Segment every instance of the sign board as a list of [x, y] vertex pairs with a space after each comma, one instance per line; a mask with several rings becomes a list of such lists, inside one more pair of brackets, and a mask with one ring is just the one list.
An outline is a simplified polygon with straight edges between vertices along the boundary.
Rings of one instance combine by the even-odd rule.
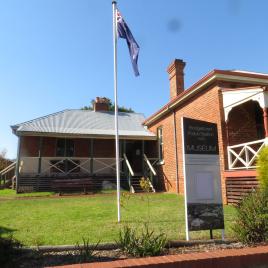
[[217, 129], [217, 125], [213, 123], [187, 118], [182, 118], [183, 155], [184, 165], [184, 181], [186, 229], [187, 239], [189, 241], [189, 231], [220, 229], [224, 229], [224, 223], [222, 197], [219, 157], [219, 151]]

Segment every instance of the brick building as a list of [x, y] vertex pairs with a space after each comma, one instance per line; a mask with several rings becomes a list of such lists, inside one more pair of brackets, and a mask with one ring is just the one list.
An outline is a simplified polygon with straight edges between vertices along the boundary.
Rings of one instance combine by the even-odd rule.
[[[108, 99], [96, 97], [93, 111], [83, 110], [67, 110], [12, 126], [13, 133], [19, 137], [16, 179], [16, 188], [18, 192], [54, 190], [77, 190], [96, 191], [108, 186], [112, 187], [116, 181], [115, 174], [116, 170], [114, 132], [114, 112], [108, 111]], [[145, 119], [143, 114], [119, 112], [118, 117], [119, 125], [121, 180], [122, 187], [128, 188], [133, 192], [140, 191], [139, 180], [142, 176], [151, 177], [151, 190], [154, 191], [153, 183], [155, 171], [154, 166], [157, 160], [156, 145], [156, 135], [145, 128], [142, 124]]]
[[[150, 176], [152, 188], [183, 194], [184, 188], [182, 146], [181, 118], [186, 117], [216, 123], [218, 128], [222, 190], [224, 202], [238, 202], [242, 195], [257, 185], [256, 176], [256, 157], [261, 148], [267, 143], [268, 137], [268, 74], [240, 71], [213, 70], [187, 89], [184, 89], [184, 72], [185, 62], [175, 59], [167, 69], [170, 83], [170, 99], [168, 103], [153, 115], [146, 119], [141, 114], [131, 113], [119, 113], [119, 124], [121, 171], [122, 184], [126, 181], [132, 191], [138, 190], [138, 179], [142, 176]], [[105, 98], [97, 98], [94, 107], [94, 111], [68, 110], [20, 124], [11, 127], [19, 139], [17, 174], [17, 191], [51, 189], [54, 179], [89, 178], [97, 184], [109, 179], [114, 180], [115, 171], [113, 113], [108, 111], [108, 106]]]
[[181, 60], [175, 59], [170, 65], [167, 70], [169, 76], [170, 86], [170, 101], [158, 111], [144, 121], [149, 130], [158, 136], [159, 164], [158, 168], [165, 190], [179, 193], [183, 193], [184, 189], [182, 146], [181, 118], [185, 117], [212, 122], [217, 124], [218, 130], [220, 157], [220, 163], [223, 198], [225, 202], [237, 202], [245, 192], [256, 186], [256, 157], [261, 148], [267, 143], [268, 135], [268, 117], [267, 113], [268, 101], [268, 94], [267, 90], [268, 80], [268, 74], [239, 71], [213, 70], [198, 81], [188, 89], [184, 91], [184, 71], [185, 63]]

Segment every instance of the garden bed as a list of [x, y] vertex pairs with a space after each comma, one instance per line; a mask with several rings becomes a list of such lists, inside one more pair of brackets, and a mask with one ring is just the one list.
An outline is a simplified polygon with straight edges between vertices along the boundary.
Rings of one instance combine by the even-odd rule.
[[[75, 249], [75, 246], [47, 247], [34, 248], [30, 249], [29, 248], [22, 250], [21, 254], [14, 259], [13, 266], [18, 267], [25, 268], [53, 266], [76, 264], [83, 262], [104, 262], [127, 259], [132, 257], [125, 254], [113, 244], [108, 244], [106, 248], [105, 245], [101, 245], [94, 251], [93, 256], [86, 261], [82, 258], [84, 257], [79, 254], [79, 250]], [[211, 241], [192, 241], [188, 242], [182, 241], [174, 241], [170, 243], [170, 247], [166, 247], [162, 255], [166, 255], [185, 254], [201, 252], [210, 252], [216, 250], [237, 249], [246, 247], [242, 244], [234, 241], [223, 241], [217, 240]]]

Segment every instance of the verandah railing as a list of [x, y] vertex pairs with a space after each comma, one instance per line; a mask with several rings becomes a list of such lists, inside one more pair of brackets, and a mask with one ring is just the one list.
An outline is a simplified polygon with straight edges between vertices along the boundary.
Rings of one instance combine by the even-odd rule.
[[257, 157], [262, 148], [264, 147], [267, 141], [266, 139], [262, 139], [260, 140], [254, 141], [246, 143], [230, 146], [227, 147], [228, 157], [228, 166], [230, 170], [248, 169], [252, 169], [256, 168], [256, 163]]
[[[24, 163], [20, 173], [22, 175], [38, 175], [42, 176], [59, 175], [83, 174], [91, 175], [94, 174], [115, 174], [116, 170], [116, 163], [115, 158], [96, 158], [74, 157], [41, 157], [43, 158], [35, 157], [21, 157], [20, 161]], [[123, 161], [122, 157], [119, 161]]]
[[148, 158], [145, 153], [144, 156], [144, 160], [146, 165], [145, 166], [145, 175], [147, 175], [148, 173], [149, 177], [150, 185], [153, 192], [155, 192], [155, 189], [153, 185], [154, 183], [154, 177], [157, 176], [157, 173], [154, 167], [158, 162], [158, 158]]
[[16, 162], [13, 162], [5, 168], [1, 170], [0, 171], [0, 188], [5, 188], [7, 183], [10, 184], [12, 179], [13, 181], [15, 177], [15, 174]]

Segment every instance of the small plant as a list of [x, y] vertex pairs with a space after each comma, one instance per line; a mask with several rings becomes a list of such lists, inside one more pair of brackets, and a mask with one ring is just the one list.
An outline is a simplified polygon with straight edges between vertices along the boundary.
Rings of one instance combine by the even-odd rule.
[[0, 237], [0, 267], [13, 267], [12, 264], [15, 258], [19, 253], [19, 251], [22, 246], [22, 244], [16, 240], [11, 236], [7, 238]]
[[120, 206], [125, 209], [128, 210], [127, 207], [129, 201], [131, 197], [132, 196], [128, 193], [123, 192], [121, 197], [120, 200]]
[[145, 224], [139, 235], [137, 230], [128, 226], [124, 226], [123, 230], [120, 231], [119, 236], [119, 241], [117, 242], [122, 251], [127, 254], [131, 256], [137, 257], [156, 256], [160, 255], [163, 251], [167, 240], [166, 235], [163, 233], [155, 234], [154, 230], [150, 230], [148, 224]]
[[[150, 216], [150, 199], [149, 195], [151, 188], [151, 184], [149, 178], [142, 177], [140, 181], [140, 185], [142, 189], [146, 194], [145, 196], [147, 204], [147, 215], [148, 219], [147, 222], [149, 222]], [[143, 201], [143, 196], [142, 199]]]
[[260, 183], [261, 189], [267, 191], [268, 191], [268, 147], [266, 147], [262, 149], [258, 157], [257, 164], [258, 179]]
[[77, 242], [77, 246], [76, 247], [79, 253], [79, 262], [81, 263], [91, 261], [95, 255], [95, 251], [96, 251], [98, 246], [100, 242], [99, 240], [96, 244], [90, 244], [89, 239], [83, 237], [82, 239], [83, 243], [81, 247]]
[[147, 193], [149, 193], [151, 189], [151, 186], [149, 178], [142, 177], [140, 181], [140, 185], [143, 191]]
[[254, 191], [245, 197], [237, 207], [237, 215], [233, 230], [237, 239], [242, 242], [248, 244], [263, 242], [268, 240], [268, 195], [266, 191], [262, 191], [258, 190], [259, 191]]

